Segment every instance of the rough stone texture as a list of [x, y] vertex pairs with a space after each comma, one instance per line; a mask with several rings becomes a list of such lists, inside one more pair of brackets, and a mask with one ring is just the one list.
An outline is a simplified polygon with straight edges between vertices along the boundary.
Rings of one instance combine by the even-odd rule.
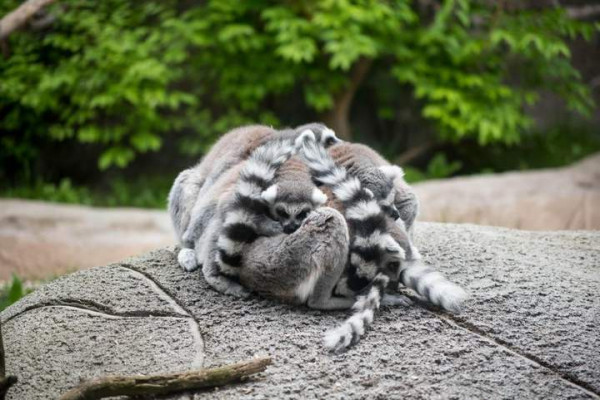
[[175, 244], [174, 235], [168, 215], [163, 211], [120, 208], [105, 209], [82, 206], [56, 204], [24, 200], [10, 200], [0, 199], [0, 280], [7, 280], [13, 272], [26, 279], [43, 279], [84, 268], [112, 263], [156, 248]]
[[[600, 399], [600, 232], [537, 233], [463, 225], [423, 223], [417, 225], [417, 241], [426, 259], [471, 292], [472, 297], [464, 312], [456, 317], [417, 303], [409, 307], [382, 310], [362, 342], [342, 355], [325, 354], [320, 342], [323, 332], [343, 320], [345, 312], [328, 313], [283, 305], [264, 299], [237, 300], [216, 293], [208, 287], [199, 273], [184, 273], [177, 265], [173, 248], [160, 250], [118, 266], [110, 266], [73, 274], [36, 293], [1, 314], [7, 357], [7, 371], [20, 377], [19, 385], [8, 393], [10, 399], [51, 398], [71, 387], [79, 378], [118, 372], [149, 372], [184, 369], [201, 360], [206, 367], [243, 360], [256, 355], [272, 355], [274, 363], [260, 379], [199, 394], [172, 395], [169, 399], [241, 398], [256, 399], [279, 398], [389, 399], [452, 398], [537, 398]], [[59, 302], [79, 296], [86, 300], [76, 307]], [[197, 320], [201, 339], [194, 333]], [[131, 279], [139, 279], [139, 286], [131, 284]], [[115, 283], [122, 274], [124, 283]], [[84, 310], [93, 303], [93, 311]]]
[[421, 208], [419, 220], [424, 221], [463, 223], [472, 223], [530, 230], [563, 230], [600, 229], [600, 154], [597, 154], [566, 168], [549, 169], [525, 172], [513, 172], [490, 175], [482, 175], [430, 181], [414, 185], [415, 191], [420, 200]]

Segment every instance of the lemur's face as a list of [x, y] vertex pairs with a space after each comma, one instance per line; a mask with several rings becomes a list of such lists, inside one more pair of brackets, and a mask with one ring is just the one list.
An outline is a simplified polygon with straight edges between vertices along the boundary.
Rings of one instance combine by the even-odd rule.
[[394, 203], [396, 195], [396, 190], [392, 187], [387, 194], [384, 194], [384, 197], [380, 199], [377, 199], [378, 203], [383, 211], [387, 215], [393, 219], [396, 220], [400, 218], [400, 214], [397, 208]]
[[294, 232], [298, 229], [309, 214], [314, 208], [313, 204], [309, 202], [294, 203], [280, 202], [275, 202], [271, 207], [271, 213], [272, 217], [281, 223], [284, 233], [289, 234]]
[[302, 223], [313, 210], [322, 205], [327, 201], [326, 195], [317, 188], [302, 188], [301, 185], [295, 186], [293, 182], [280, 185], [273, 185], [262, 193], [262, 198], [268, 203], [271, 218], [279, 221], [283, 228], [284, 233], [289, 234], [294, 232], [300, 227]]

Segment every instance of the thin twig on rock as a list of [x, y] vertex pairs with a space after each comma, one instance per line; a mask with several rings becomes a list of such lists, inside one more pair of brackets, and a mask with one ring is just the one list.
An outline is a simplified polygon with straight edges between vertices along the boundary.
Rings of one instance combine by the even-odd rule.
[[70, 390], [62, 396], [59, 400], [89, 400], [115, 396], [127, 395], [131, 396], [140, 395], [147, 395], [166, 394], [174, 392], [222, 386], [263, 371], [271, 364], [271, 357], [263, 357], [220, 367], [187, 372], [161, 375], [117, 376], [107, 377], [84, 383], [77, 387]]

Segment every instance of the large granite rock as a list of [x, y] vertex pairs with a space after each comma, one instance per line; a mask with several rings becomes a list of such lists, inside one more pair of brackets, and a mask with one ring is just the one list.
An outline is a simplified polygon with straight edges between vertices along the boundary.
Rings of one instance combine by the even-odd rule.
[[413, 185], [420, 202], [421, 206], [419, 220], [426, 221], [481, 224], [531, 230], [600, 230], [600, 153], [567, 167], [520, 172], [516, 171], [490, 175], [481, 175], [429, 181]]
[[0, 199], [0, 281], [10, 279], [12, 272], [27, 280], [46, 279], [53, 276], [60, 275], [79, 269], [108, 264], [161, 247], [175, 244], [175, 237], [169, 217], [165, 211], [128, 208], [100, 208], [77, 205], [56, 204], [45, 202], [15, 199]]
[[172, 395], [168, 399], [213, 398], [337, 398], [341, 399], [368, 398], [540, 398], [599, 399], [600, 391], [600, 232], [537, 233], [463, 225], [423, 223], [417, 225], [417, 242], [426, 258], [473, 294], [463, 314], [452, 316], [420, 304], [381, 311], [370, 331], [359, 345], [340, 355], [326, 353], [320, 343], [323, 332], [343, 320], [345, 312], [322, 312], [284, 305], [264, 299], [237, 300], [218, 294], [209, 288], [199, 273], [185, 273], [179, 268], [172, 248], [155, 251], [142, 257], [65, 276], [36, 291], [1, 314], [6, 352], [7, 372], [19, 376], [19, 383], [9, 391], [9, 399], [52, 399], [84, 379], [110, 374], [171, 372], [244, 360], [256, 355], [271, 355], [274, 363], [260, 379], [199, 394]]

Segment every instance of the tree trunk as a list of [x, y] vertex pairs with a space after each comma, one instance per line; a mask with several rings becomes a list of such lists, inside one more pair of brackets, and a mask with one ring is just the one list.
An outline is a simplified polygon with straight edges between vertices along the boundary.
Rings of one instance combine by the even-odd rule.
[[321, 116], [322, 121], [330, 128], [333, 129], [338, 137], [344, 140], [351, 140], [352, 136], [349, 118], [349, 114], [354, 96], [358, 88], [366, 76], [372, 63], [372, 59], [360, 58], [351, 71], [350, 82], [348, 86], [334, 97], [334, 104], [333, 108]]
[[37, 12], [46, 6], [54, 2], [56, 0], [27, 0], [17, 8], [6, 15], [0, 20], [0, 41], [4, 40], [14, 31], [22, 26]]

